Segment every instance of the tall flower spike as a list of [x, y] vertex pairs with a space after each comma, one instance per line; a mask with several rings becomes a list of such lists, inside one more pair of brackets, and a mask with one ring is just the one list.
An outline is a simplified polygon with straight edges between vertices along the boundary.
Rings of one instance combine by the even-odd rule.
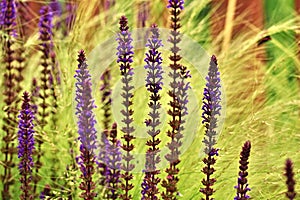
[[159, 120], [160, 118], [160, 114], [161, 103], [159, 102], [161, 98], [160, 94], [158, 93], [162, 88], [163, 83], [162, 82], [162, 60], [161, 53], [159, 48], [162, 47], [162, 40], [159, 39], [159, 31], [156, 24], [151, 25], [151, 30], [152, 36], [148, 40], [146, 45], [149, 49], [146, 54], [145, 63], [146, 63], [145, 68], [147, 70], [146, 87], [150, 94], [150, 101], [147, 105], [151, 108], [149, 114], [150, 118], [145, 121], [146, 126], [149, 127], [148, 133], [151, 138], [145, 143], [149, 147], [146, 153], [146, 158], [145, 173], [144, 180], [142, 186], [142, 199], [158, 199], [157, 195], [159, 192], [157, 186], [161, 179], [156, 176], [161, 172], [156, 168], [160, 161], [160, 158], [158, 154], [160, 151], [158, 146], [161, 141], [158, 137], [160, 130], [158, 127], [161, 123]]
[[76, 78], [76, 96], [75, 101], [77, 102], [76, 109], [76, 114], [78, 118], [78, 123], [77, 121], [80, 144], [80, 150], [81, 154], [78, 162], [82, 173], [81, 176], [82, 181], [79, 188], [85, 192], [81, 192], [81, 198], [88, 200], [92, 200], [97, 195], [94, 191], [95, 187], [95, 183], [93, 181], [93, 175], [95, 172], [94, 168], [95, 162], [96, 139], [96, 131], [95, 126], [96, 122], [95, 117], [93, 110], [96, 106], [94, 105], [94, 101], [92, 97], [91, 81], [91, 77], [89, 71], [87, 67], [85, 54], [83, 50], [80, 50], [78, 58], [78, 68], [74, 77]]
[[285, 193], [287, 198], [290, 200], [292, 200], [294, 199], [296, 195], [295, 188], [295, 182], [296, 184], [294, 177], [293, 168], [293, 164], [291, 160], [289, 159], [287, 159], [285, 165], [285, 174], [284, 174], [286, 177], [287, 178], [286, 183], [288, 191]]
[[209, 197], [212, 196], [214, 192], [212, 187], [216, 180], [215, 178], [211, 178], [211, 175], [216, 171], [213, 167], [216, 161], [214, 156], [218, 156], [218, 149], [213, 146], [217, 143], [215, 138], [217, 134], [216, 130], [217, 126], [217, 116], [220, 115], [221, 106], [220, 103], [221, 99], [220, 84], [220, 74], [218, 70], [217, 58], [213, 55], [210, 61], [210, 65], [208, 71], [208, 75], [206, 78], [206, 86], [204, 89], [204, 93], [202, 110], [203, 110], [202, 116], [203, 120], [202, 119], [202, 124], [204, 124], [205, 130], [205, 137], [203, 141], [205, 145], [205, 150], [204, 150], [207, 155], [208, 156], [202, 160], [205, 165], [202, 171], [206, 177], [202, 181], [204, 188], [200, 188], [200, 192], [204, 194], [206, 198], [201, 198], [207, 200], [213, 199]]
[[50, 114], [49, 109], [49, 105], [51, 104], [50, 99], [50, 82], [49, 84], [51, 69], [51, 59], [50, 54], [53, 48], [52, 35], [53, 37], [52, 28], [52, 20], [53, 16], [51, 10], [49, 6], [43, 6], [40, 11], [39, 30], [40, 49], [41, 53], [41, 61], [40, 63], [41, 67], [40, 88], [39, 99], [40, 97], [40, 103], [38, 103], [38, 110], [36, 118], [41, 130], [36, 136], [37, 148], [36, 146], [37, 152], [36, 150], [37, 156], [35, 166], [35, 176], [33, 180], [34, 184], [34, 189], [35, 197], [38, 197], [37, 190], [37, 185], [41, 178], [38, 174], [41, 167], [42, 167], [41, 158], [43, 154], [42, 149], [44, 129], [47, 124], [47, 119]]
[[2, 129], [5, 134], [2, 139], [3, 143], [1, 150], [4, 155], [4, 159], [2, 162], [4, 167], [4, 171], [1, 175], [3, 189], [2, 190], [2, 199], [5, 200], [12, 199], [10, 191], [10, 187], [14, 181], [12, 173], [12, 169], [15, 165], [14, 161], [14, 157], [17, 152], [17, 150], [14, 144], [14, 140], [16, 139], [16, 131], [14, 127], [18, 126], [17, 125], [17, 121], [18, 109], [16, 109], [16, 105], [18, 97], [16, 80], [18, 77], [15, 64], [16, 56], [15, 50], [16, 24], [16, 4], [14, 0], [1, 0], [1, 29], [3, 33], [0, 40], [3, 45], [2, 49], [3, 53], [3, 62], [5, 67], [4, 74], [3, 86], [4, 105], [3, 110], [5, 114], [3, 118], [3, 125]]
[[177, 183], [179, 180], [178, 174], [179, 172], [178, 164], [180, 163], [180, 158], [179, 160], [180, 153], [179, 149], [182, 143], [181, 138], [183, 137], [182, 133], [184, 122], [185, 122], [182, 118], [185, 113], [184, 108], [187, 106], [181, 103], [183, 102], [187, 103], [187, 98], [185, 98], [186, 93], [183, 92], [183, 89], [187, 89], [190, 87], [184, 82], [185, 76], [181, 76], [181, 72], [183, 67], [180, 63], [181, 57], [179, 53], [180, 49], [178, 45], [181, 40], [180, 35], [180, 15], [183, 8], [184, 1], [173, 0], [169, 0], [167, 8], [171, 9], [170, 10], [171, 18], [171, 28], [170, 35], [168, 41], [172, 44], [170, 49], [172, 53], [169, 58], [171, 63], [169, 66], [171, 70], [168, 75], [171, 79], [170, 86], [171, 88], [168, 93], [172, 100], [169, 102], [170, 108], [167, 113], [171, 116], [171, 121], [169, 122], [170, 128], [167, 133], [171, 140], [167, 145], [170, 151], [165, 157], [169, 163], [169, 167], [166, 169], [167, 177], [162, 182], [162, 186], [166, 189], [162, 194], [162, 199], [175, 199], [178, 192]]
[[250, 196], [246, 193], [251, 190], [250, 189], [248, 186], [248, 181], [247, 179], [248, 173], [247, 171], [249, 162], [248, 161], [250, 154], [251, 147], [251, 143], [252, 142], [249, 141], [245, 142], [240, 155], [240, 162], [239, 160], [240, 165], [239, 167], [240, 171], [239, 172], [238, 185], [236, 186], [235, 187], [237, 191], [237, 196], [233, 199], [236, 200], [245, 200], [250, 198]]
[[106, 173], [107, 167], [106, 162], [105, 162], [107, 154], [106, 150], [106, 146], [109, 142], [108, 141], [110, 125], [111, 125], [111, 101], [112, 103], [111, 96], [111, 85], [110, 87], [111, 75], [110, 70], [108, 67], [101, 76], [100, 79], [102, 84], [100, 88], [101, 93], [102, 95], [101, 102], [103, 115], [102, 122], [104, 130], [101, 134], [101, 142], [99, 146], [100, 149], [98, 157], [98, 169], [100, 173], [100, 179], [99, 181], [100, 185], [105, 186]]
[[118, 56], [117, 63], [119, 63], [121, 75], [122, 76], [121, 81], [123, 85], [122, 89], [123, 91], [121, 95], [123, 98], [123, 103], [124, 109], [120, 111], [124, 117], [122, 121], [125, 126], [122, 127], [123, 136], [121, 138], [124, 140], [121, 147], [125, 152], [122, 158], [124, 162], [121, 168], [123, 172], [121, 177], [123, 181], [121, 185], [121, 189], [125, 192], [119, 198], [126, 200], [132, 199], [132, 195], [129, 194], [129, 192], [134, 186], [130, 182], [133, 178], [133, 174], [130, 172], [134, 169], [135, 165], [131, 163], [133, 157], [130, 152], [133, 150], [134, 146], [131, 141], [135, 139], [135, 136], [133, 136], [133, 132], [135, 131], [134, 127], [131, 125], [133, 121], [132, 114], [133, 116], [133, 110], [131, 109], [133, 93], [134, 86], [132, 85], [133, 73], [133, 68], [131, 67], [133, 52], [132, 40], [128, 25], [128, 21], [126, 17], [122, 16], [119, 21], [120, 27], [120, 31], [117, 38], [118, 44], [117, 51], [118, 49], [117, 56]]
[[32, 189], [30, 185], [32, 178], [32, 169], [34, 164], [32, 156], [34, 148], [34, 139], [33, 135], [34, 131], [34, 127], [33, 123], [34, 117], [30, 103], [29, 93], [24, 92], [23, 97], [23, 102], [19, 117], [19, 124], [18, 139], [19, 143], [18, 148], [18, 157], [20, 160], [19, 167], [21, 187], [21, 191], [20, 199], [25, 200], [33, 199]]
[[119, 186], [120, 181], [120, 177], [121, 171], [120, 172], [121, 166], [121, 161], [122, 159], [120, 150], [120, 146], [121, 146], [120, 142], [117, 138], [117, 125], [118, 124], [114, 123], [109, 134], [109, 139], [106, 145], [106, 151], [108, 154], [107, 158], [105, 162], [107, 165], [106, 175], [106, 179], [107, 199], [118, 199], [119, 195], [117, 191]]

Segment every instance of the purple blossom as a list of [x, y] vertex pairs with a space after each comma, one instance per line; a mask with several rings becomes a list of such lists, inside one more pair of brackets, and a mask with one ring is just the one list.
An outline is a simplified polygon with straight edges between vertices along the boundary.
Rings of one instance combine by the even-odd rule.
[[116, 199], [118, 198], [118, 194], [117, 192], [119, 183], [121, 182], [120, 178], [121, 170], [120, 172], [121, 166], [121, 162], [122, 158], [120, 150], [121, 146], [120, 142], [117, 138], [117, 125], [118, 124], [114, 123], [109, 134], [109, 138], [106, 142], [105, 146], [105, 150], [108, 155], [104, 158], [106, 158], [105, 162], [107, 166], [107, 169], [105, 174], [106, 178], [106, 184], [108, 192], [107, 193], [107, 198], [110, 199]]
[[91, 79], [86, 61], [84, 50], [80, 50], [78, 58], [78, 62], [79, 62], [75, 77], [77, 81], [75, 85], [76, 87], [76, 94], [75, 101], [77, 102], [76, 109], [76, 114], [78, 118], [78, 123], [77, 121], [78, 129], [79, 139], [81, 143], [80, 146], [80, 150], [81, 154], [78, 162], [82, 173], [81, 177], [82, 181], [80, 185], [80, 189], [84, 191], [81, 195], [82, 198], [87, 199], [92, 199], [97, 195], [93, 191], [95, 187], [95, 184], [92, 179], [94, 172], [95, 157], [94, 152], [97, 148], [96, 143], [96, 132], [95, 125], [96, 123], [95, 116], [92, 110], [96, 107], [92, 98]]
[[30, 103], [29, 94], [25, 91], [23, 95], [23, 100], [22, 109], [20, 112], [19, 119], [18, 144], [18, 157], [20, 160], [19, 167], [19, 171], [21, 176], [20, 180], [21, 184], [21, 192], [20, 199], [25, 200], [29, 199], [33, 199], [32, 192], [30, 184], [32, 177], [32, 169], [34, 164], [32, 156], [34, 148], [34, 136], [33, 138], [34, 130], [34, 126], [33, 124], [34, 116], [32, 112]]
[[10, 36], [15, 37], [17, 36], [16, 31], [16, 4], [15, 0], [2, 0], [1, 5], [1, 16], [0, 25], [4, 31]]
[[206, 78], [207, 84], [206, 82], [206, 86], [204, 89], [204, 93], [202, 111], [203, 109], [202, 118], [203, 118], [202, 123], [205, 127], [205, 133], [206, 137], [203, 142], [206, 146], [205, 151], [206, 154], [209, 154], [212, 150], [213, 147], [216, 143], [215, 137], [217, 134], [216, 130], [217, 126], [217, 115], [220, 115], [221, 106], [220, 103], [221, 99], [220, 82], [220, 74], [218, 70], [218, 66], [216, 57], [213, 55], [211, 58], [208, 74]]
[[200, 192], [204, 194], [206, 199], [210, 199], [214, 192], [212, 187], [216, 180], [216, 179], [211, 177], [215, 171], [213, 166], [217, 160], [213, 157], [220, 155], [218, 153], [219, 149], [217, 149], [213, 146], [217, 143], [215, 137], [217, 134], [216, 130], [217, 126], [217, 115], [220, 115], [220, 111], [221, 107], [220, 103], [221, 99], [220, 84], [220, 74], [218, 70], [217, 61], [216, 57], [213, 55], [211, 58], [208, 74], [206, 78], [207, 83], [204, 89], [204, 93], [202, 110], [203, 110], [202, 116], [203, 120], [202, 122], [205, 127], [205, 137], [203, 141], [205, 145], [205, 150], [204, 150], [207, 155], [208, 156], [202, 160], [205, 165], [202, 171], [206, 178], [202, 180], [204, 187], [200, 189]]
[[182, 144], [183, 133], [184, 127], [185, 119], [182, 117], [187, 114], [186, 103], [187, 105], [187, 91], [189, 88], [189, 84], [185, 83], [185, 79], [189, 77], [187, 68], [180, 64], [181, 59], [180, 52], [179, 44], [181, 40], [180, 31], [181, 26], [180, 23], [180, 14], [183, 7], [184, 2], [182, 1], [170, 0], [167, 7], [170, 9], [171, 17], [171, 27], [170, 35], [167, 41], [171, 43], [171, 47], [170, 49], [172, 53], [169, 57], [170, 61], [171, 62], [169, 66], [171, 70], [168, 75], [172, 80], [169, 84], [171, 88], [168, 92], [169, 96], [171, 97], [171, 101], [169, 102], [170, 108], [168, 111], [168, 116], [169, 114], [171, 119], [169, 123], [170, 129], [167, 133], [168, 137], [170, 137], [171, 141], [167, 143], [167, 145], [170, 151], [165, 157], [169, 163], [169, 167], [165, 170], [167, 174], [167, 178], [162, 181], [162, 186], [166, 189], [162, 194], [162, 199], [175, 199], [178, 191], [177, 184], [179, 180], [178, 174], [180, 170], [179, 171], [178, 165], [180, 162], [180, 147]]
[[295, 197], [296, 196], [295, 187], [296, 182], [294, 178], [293, 165], [292, 161], [289, 159], [287, 159], [285, 165], [285, 174], [284, 174], [286, 177], [287, 178], [286, 183], [288, 191], [285, 193], [287, 198], [290, 200], [293, 200]]
[[237, 190], [237, 196], [233, 199], [236, 200], [245, 200], [250, 198], [250, 196], [246, 194], [250, 189], [248, 186], [247, 179], [248, 173], [247, 171], [249, 162], [248, 161], [250, 154], [251, 147], [251, 143], [252, 142], [248, 141], [246, 142], [245, 142], [240, 155], [240, 162], [239, 160], [240, 165], [239, 168], [240, 170], [238, 174], [239, 175], [238, 179], [238, 183], [237, 186], [233, 187]]
[[146, 45], [149, 49], [146, 54], [145, 63], [146, 63], [145, 68], [147, 70], [146, 85], [147, 90], [150, 92], [150, 101], [147, 105], [151, 108], [149, 114], [150, 118], [145, 120], [146, 127], [149, 127], [148, 133], [151, 138], [145, 143], [149, 147], [146, 153], [146, 158], [145, 173], [144, 180], [142, 184], [142, 199], [158, 199], [157, 194], [159, 193], [157, 186], [161, 179], [155, 176], [161, 172], [155, 168], [160, 162], [160, 156], [156, 154], [160, 151], [158, 147], [161, 141], [156, 137], [160, 132], [159, 126], [161, 122], [159, 121], [160, 117], [159, 111], [161, 107], [161, 103], [159, 101], [161, 97], [158, 93], [162, 88], [163, 83], [162, 82], [162, 59], [160, 49], [163, 45], [162, 44], [162, 40], [159, 39], [159, 31], [156, 24], [151, 25], [151, 30], [152, 36], [148, 40]]
[[124, 178], [124, 183], [121, 184], [121, 187], [125, 194], [120, 195], [120, 199], [132, 199], [132, 195], [129, 194], [129, 191], [133, 188], [133, 184], [129, 183], [133, 176], [131, 172], [134, 169], [135, 165], [131, 163], [133, 157], [130, 152], [133, 150], [134, 146], [131, 142], [136, 138], [132, 134], [135, 130], [132, 124], [133, 120], [132, 116], [134, 111], [131, 109], [133, 93], [134, 86], [132, 84], [133, 74], [133, 70], [131, 66], [133, 54], [133, 50], [131, 34], [128, 30], [128, 21], [126, 17], [122, 16], [119, 22], [120, 27], [120, 31], [117, 38], [118, 44], [117, 51], [118, 49], [117, 56], [118, 56], [117, 63], [119, 63], [121, 75], [122, 75], [121, 81], [123, 85], [122, 89], [123, 91], [121, 95], [124, 99], [123, 103], [124, 109], [120, 111], [124, 117], [122, 121], [124, 125], [121, 129], [123, 133], [122, 139], [124, 139], [124, 143], [122, 145], [122, 149], [127, 153], [123, 157], [124, 162], [121, 169], [125, 171], [122, 175], [123, 180]]
[[178, 9], [178, 8], [182, 10], [184, 9], [184, 0], [169, 0], [168, 3], [168, 4], [167, 8], [171, 8]]

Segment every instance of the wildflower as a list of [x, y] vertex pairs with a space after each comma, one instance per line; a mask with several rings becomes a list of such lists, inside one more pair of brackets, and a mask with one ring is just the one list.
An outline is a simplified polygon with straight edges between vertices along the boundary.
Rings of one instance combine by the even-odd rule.
[[162, 61], [161, 53], [159, 48], [162, 47], [162, 42], [159, 38], [159, 34], [158, 29], [156, 24], [151, 25], [151, 30], [152, 36], [148, 40], [146, 45], [149, 49], [146, 54], [145, 63], [146, 63], [145, 68], [147, 71], [146, 85], [147, 89], [150, 93], [150, 101], [147, 105], [151, 108], [149, 114], [150, 118], [145, 120], [146, 126], [150, 128], [147, 132], [151, 138], [145, 143], [149, 147], [146, 153], [146, 158], [145, 173], [144, 180], [142, 184], [142, 199], [158, 199], [157, 195], [159, 192], [157, 186], [161, 179], [156, 176], [161, 172], [156, 167], [159, 163], [161, 158], [157, 155], [160, 151], [158, 147], [161, 141], [157, 137], [160, 132], [159, 126], [161, 122], [159, 120], [160, 116], [159, 111], [161, 107], [161, 103], [159, 101], [161, 97], [158, 93], [162, 88]]
[[289, 159], [286, 160], [285, 169], [285, 174], [284, 174], [286, 177], [287, 178], [286, 183], [288, 191], [285, 193], [287, 198], [290, 200], [292, 200], [294, 199], [296, 195], [295, 188], [295, 182], [296, 184], [294, 177], [293, 168], [293, 164], [291, 160]]
[[[170, 8], [171, 18], [171, 29], [170, 36], [168, 40], [172, 44], [170, 49], [172, 53], [169, 58], [171, 62], [169, 66], [172, 71], [168, 74], [172, 81], [170, 84], [171, 88], [168, 93], [172, 100], [169, 102], [170, 108], [168, 112], [172, 119], [169, 123], [171, 129], [167, 133], [171, 140], [167, 145], [171, 152], [164, 157], [169, 161], [169, 166], [166, 170], [167, 174], [168, 174], [166, 179], [162, 181], [162, 185], [165, 189], [165, 192], [162, 193], [162, 199], [175, 199], [178, 191], [177, 186], [179, 169], [177, 166], [180, 162], [179, 157], [180, 153], [179, 149], [182, 143], [181, 140], [183, 136], [182, 131], [183, 133], [184, 128], [183, 126], [185, 122], [183, 116], [187, 114], [186, 103], [187, 105], [187, 90], [189, 89], [189, 85], [185, 83], [185, 77], [189, 77], [184, 73], [188, 73], [185, 68], [180, 63], [181, 57], [179, 53], [180, 49], [178, 45], [181, 40], [180, 35], [180, 20], [179, 16], [183, 8], [184, 1], [173, 0], [169, 0], [167, 8]], [[185, 74], [181, 77], [181, 72]]]
[[3, 88], [4, 105], [3, 110], [5, 114], [3, 120], [3, 125], [2, 129], [5, 134], [2, 139], [3, 143], [1, 150], [4, 155], [4, 160], [2, 161], [4, 168], [3, 173], [1, 176], [3, 189], [2, 192], [2, 199], [7, 200], [12, 198], [10, 191], [10, 186], [14, 183], [11, 167], [15, 166], [14, 159], [15, 153], [17, 152], [14, 144], [14, 140], [16, 137], [16, 132], [14, 128], [17, 124], [18, 109], [16, 108], [16, 104], [18, 100], [18, 83], [16, 81], [19, 77], [16, 71], [15, 61], [16, 59], [15, 47], [16, 29], [16, 4], [14, 0], [1, 0], [1, 14], [0, 25], [1, 29], [4, 33], [0, 41], [3, 43], [3, 61], [5, 69], [4, 71]]
[[122, 89], [123, 91], [121, 95], [124, 100], [123, 102], [124, 108], [121, 112], [124, 117], [122, 121], [124, 125], [121, 130], [124, 133], [122, 137], [124, 141], [121, 147], [127, 153], [123, 157], [124, 162], [121, 168], [124, 172], [121, 177], [125, 181], [121, 184], [121, 188], [125, 193], [120, 196], [121, 199], [132, 199], [132, 195], [129, 194], [129, 192], [134, 186], [130, 182], [133, 178], [133, 174], [130, 172], [134, 169], [135, 165], [131, 163], [133, 157], [130, 152], [133, 150], [134, 146], [132, 142], [135, 138], [132, 134], [135, 130], [133, 126], [131, 125], [133, 121], [132, 117], [133, 111], [131, 108], [133, 95], [132, 91], [134, 87], [131, 82], [132, 82], [133, 70], [131, 66], [133, 54], [132, 40], [128, 25], [128, 21], [126, 17], [122, 16], [119, 21], [120, 27], [120, 31], [117, 38], [118, 44], [117, 51], [118, 49], [117, 56], [118, 56], [117, 63], [119, 63], [120, 71], [122, 76], [121, 80], [123, 85]]
[[30, 185], [32, 178], [32, 169], [34, 164], [32, 156], [34, 148], [34, 136], [33, 138], [34, 131], [34, 127], [33, 123], [34, 117], [30, 103], [29, 94], [25, 91], [23, 95], [23, 100], [22, 109], [19, 116], [19, 121], [18, 142], [19, 140], [18, 149], [18, 157], [20, 160], [19, 167], [19, 171], [21, 176], [20, 180], [21, 184], [21, 192], [20, 199], [24, 200], [33, 199], [32, 193], [32, 189]]
[[82, 181], [79, 188], [85, 192], [80, 193], [82, 198], [88, 200], [92, 199], [97, 195], [93, 191], [95, 188], [95, 184], [92, 177], [95, 171], [94, 168], [95, 161], [96, 139], [96, 131], [95, 126], [96, 122], [95, 117], [93, 110], [96, 106], [94, 105], [94, 101], [92, 97], [91, 81], [91, 77], [88, 70], [86, 62], [85, 54], [83, 50], [80, 50], [78, 58], [78, 62], [79, 62], [75, 77], [77, 81], [75, 87], [76, 85], [76, 96], [75, 101], [77, 102], [76, 109], [76, 114], [78, 118], [78, 123], [77, 121], [80, 144], [80, 150], [81, 154], [78, 162], [82, 173], [81, 176]]
[[209, 200], [211, 195], [213, 195], [214, 191], [212, 187], [216, 180], [210, 176], [216, 171], [213, 167], [216, 161], [215, 156], [219, 155], [218, 153], [219, 149], [217, 149], [213, 146], [217, 143], [215, 138], [217, 134], [216, 130], [217, 126], [217, 116], [220, 115], [221, 106], [220, 103], [221, 98], [220, 97], [221, 94], [220, 89], [220, 74], [218, 70], [217, 58], [213, 55], [211, 58], [208, 75], [207, 74], [206, 81], [207, 81], [206, 86], [204, 89], [204, 93], [202, 110], [203, 110], [202, 116], [203, 120], [202, 119], [202, 124], [204, 124], [205, 130], [205, 137], [203, 141], [205, 145], [205, 150], [204, 150], [207, 155], [208, 156], [202, 160], [205, 165], [202, 171], [205, 175], [206, 178], [201, 181], [204, 186], [205, 187], [200, 189], [200, 192], [204, 194], [206, 200]]
[[249, 141], [245, 142], [240, 155], [240, 159], [239, 163], [240, 163], [239, 169], [241, 170], [239, 172], [238, 185], [234, 188], [237, 189], [237, 196], [233, 199], [236, 200], [243, 200], [248, 199], [251, 197], [245, 193], [251, 190], [250, 189], [248, 186], [247, 179], [248, 173], [247, 171], [249, 162], [248, 161], [250, 154], [251, 147], [251, 143], [252, 142]]

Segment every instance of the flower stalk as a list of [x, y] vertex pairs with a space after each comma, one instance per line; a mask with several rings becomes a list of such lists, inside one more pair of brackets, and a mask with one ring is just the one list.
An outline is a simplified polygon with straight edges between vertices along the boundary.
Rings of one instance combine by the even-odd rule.
[[122, 89], [123, 91], [121, 95], [123, 98], [123, 103], [124, 109], [120, 111], [124, 117], [122, 121], [124, 125], [122, 128], [123, 135], [121, 138], [124, 140], [121, 147], [125, 152], [122, 159], [124, 162], [121, 168], [123, 172], [121, 176], [122, 180], [121, 189], [125, 192], [119, 198], [126, 200], [132, 199], [132, 195], [128, 192], [133, 189], [134, 185], [130, 182], [133, 178], [133, 174], [130, 172], [134, 169], [135, 165], [131, 162], [133, 159], [131, 152], [134, 148], [132, 142], [136, 137], [132, 135], [135, 130], [133, 126], [132, 127], [133, 117], [132, 119], [133, 111], [131, 108], [133, 95], [132, 91], [135, 87], [132, 85], [133, 73], [133, 68], [131, 67], [133, 52], [132, 40], [128, 25], [128, 21], [126, 17], [122, 16], [119, 21], [120, 27], [120, 31], [117, 38], [118, 44], [117, 51], [118, 49], [117, 56], [118, 56], [117, 63], [119, 63], [121, 75], [122, 76], [121, 81], [123, 85]]

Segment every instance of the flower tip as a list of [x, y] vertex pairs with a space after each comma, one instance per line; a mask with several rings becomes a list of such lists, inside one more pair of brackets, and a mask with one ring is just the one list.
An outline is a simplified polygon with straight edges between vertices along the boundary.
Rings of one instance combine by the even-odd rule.
[[215, 65], [218, 65], [216, 56], [214, 55], [212, 55], [211, 60], [214, 64], [215, 62]]

